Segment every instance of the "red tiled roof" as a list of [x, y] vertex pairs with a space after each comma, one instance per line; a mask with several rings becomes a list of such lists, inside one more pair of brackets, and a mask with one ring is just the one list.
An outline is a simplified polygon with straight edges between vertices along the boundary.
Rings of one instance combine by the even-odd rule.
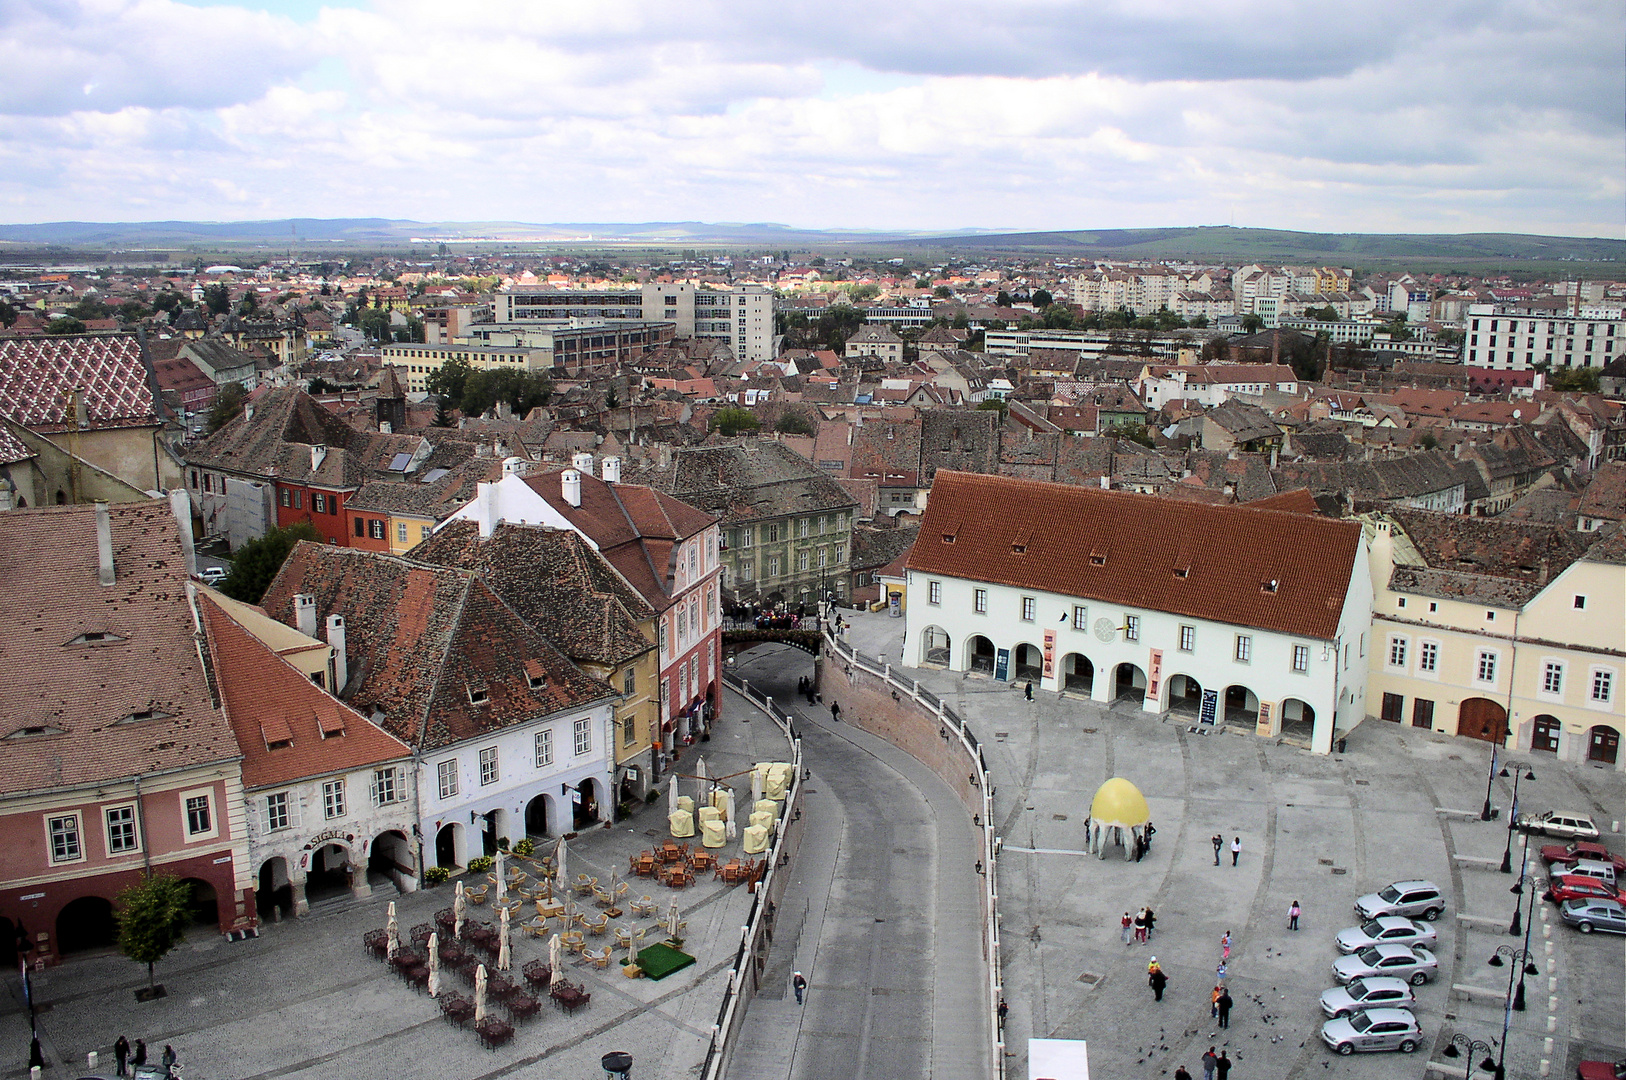
[[138, 338], [130, 335], [75, 335], [71, 336], [0, 340], [0, 412], [31, 428], [48, 433], [75, 424], [72, 392], [82, 387], [91, 429], [156, 425], [160, 420]]
[[1360, 524], [1244, 506], [1212, 506], [1104, 490], [940, 470], [907, 569], [1039, 590], [1328, 640], [1334, 637], [1360, 548]]

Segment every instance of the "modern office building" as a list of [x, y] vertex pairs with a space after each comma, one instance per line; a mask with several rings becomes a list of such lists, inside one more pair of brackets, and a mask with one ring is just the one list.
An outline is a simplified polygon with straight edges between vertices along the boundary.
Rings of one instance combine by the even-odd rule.
[[770, 360], [774, 353], [774, 296], [766, 286], [747, 285], [724, 288], [686, 284], [651, 284], [599, 290], [568, 290], [542, 286], [518, 286], [494, 296], [494, 320], [499, 324], [571, 319], [639, 320], [672, 322], [677, 337], [725, 340], [741, 360]]

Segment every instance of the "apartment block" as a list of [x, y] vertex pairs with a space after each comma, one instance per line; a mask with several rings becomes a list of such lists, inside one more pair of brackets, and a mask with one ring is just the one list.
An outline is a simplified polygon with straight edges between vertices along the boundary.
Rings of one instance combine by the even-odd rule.
[[770, 360], [774, 352], [774, 304], [772, 291], [763, 286], [747, 285], [724, 289], [691, 285], [650, 283], [643, 286], [601, 290], [569, 290], [538, 286], [519, 286], [494, 296], [494, 320], [499, 323], [516, 323], [577, 318], [622, 319], [672, 322], [677, 337], [723, 340], [733, 348], [737, 357], [747, 360]]

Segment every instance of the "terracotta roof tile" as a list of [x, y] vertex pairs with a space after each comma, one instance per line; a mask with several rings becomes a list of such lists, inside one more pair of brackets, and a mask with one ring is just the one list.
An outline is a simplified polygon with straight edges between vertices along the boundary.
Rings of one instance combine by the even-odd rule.
[[0, 339], [0, 412], [38, 431], [53, 432], [75, 425], [72, 391], [82, 388], [91, 429], [155, 425], [159, 420], [153, 386], [139, 340], [131, 335], [76, 335], [72, 336]]

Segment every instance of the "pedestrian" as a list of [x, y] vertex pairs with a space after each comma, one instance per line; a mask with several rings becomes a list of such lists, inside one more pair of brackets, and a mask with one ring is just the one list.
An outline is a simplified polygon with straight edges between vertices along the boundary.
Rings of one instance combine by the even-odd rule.
[[1145, 911], [1144, 907], [1136, 913], [1133, 921], [1134, 927], [1134, 935], [1136, 943], [1141, 944], [1146, 944], [1147, 940], [1146, 934]]
[[1122, 932], [1122, 940], [1127, 947], [1131, 942], [1131, 937], [1133, 920], [1131, 916], [1127, 911], [1123, 913], [1121, 922]]
[[1217, 979], [1223, 983], [1227, 975], [1227, 963], [1222, 959], [1216, 970]]
[[1178, 1067], [1174, 1075], [1174, 1080], [1192, 1080], [1191, 1074], [1183, 1065]]
[[1224, 988], [1221, 984], [1217, 983], [1211, 992], [1211, 1018], [1217, 1018], [1218, 1014], [1218, 1001], [1220, 997], [1224, 992]]
[[1156, 956], [1151, 956], [1148, 968], [1148, 972], [1149, 974], [1157, 972], [1161, 970], [1158, 960]]
[[1001, 997], [997, 1007], [996, 1012], [1000, 1025], [1003, 1026], [1008, 1015], [1008, 1006], [1005, 1000]]
[[1146, 847], [1143, 837], [1138, 834], [1134, 836], [1133, 847], [1133, 858], [1137, 863], [1143, 859], [1145, 853]]
[[1233, 1006], [1234, 1002], [1228, 991], [1221, 987], [1222, 992], [1216, 1003], [1219, 1027], [1223, 1029], [1228, 1028], [1230, 1012]]
[[804, 1001], [804, 993], [808, 985], [806, 979], [800, 971], [795, 971], [793, 977], [792, 984], [798, 1005], [802, 1005]]
[[173, 1070], [178, 1061], [178, 1056], [172, 1045], [166, 1044], [160, 1059], [165, 1071], [166, 1076], [173, 1076]]
[[807, 690], [808, 680], [806, 676], [799, 677], [797, 692], [799, 696], [806, 696]]
[[121, 1034], [114, 1043], [113, 1050], [116, 1063], [116, 1077], [127, 1077], [127, 1063], [131, 1050], [130, 1044], [125, 1035]]
[[1232, 938], [1231, 933], [1228, 929], [1222, 937], [1222, 959], [1228, 961], [1231, 950]]
[[830, 708], [833, 722], [839, 723], [841, 710], [838, 702], [832, 702]]
[[1156, 833], [1156, 829], [1149, 820], [1143, 828], [1143, 834], [1145, 851], [1149, 853], [1153, 835]]
[[1216, 1076], [1216, 1080], [1227, 1080], [1228, 1074], [1231, 1068], [1232, 1063], [1228, 1056], [1228, 1052], [1222, 1050], [1219, 1055], [1215, 1063]]
[[1154, 994], [1154, 1000], [1161, 1003], [1168, 978], [1160, 968], [1149, 972], [1148, 980]]
[[1296, 899], [1291, 903], [1288, 913], [1290, 931], [1297, 931], [1301, 910], [1299, 903]]
[[139, 1066], [146, 1064], [147, 1060], [147, 1048], [144, 1040], [138, 1039], [135, 1044], [134, 1054], [132, 1060], [132, 1065]]
[[1156, 916], [1151, 908], [1144, 907], [1147, 941], [1154, 935]]
[[1237, 866], [1241, 848], [1240, 836], [1233, 838], [1231, 846], [1231, 854], [1233, 867]]
[[1201, 1059], [1203, 1071], [1204, 1080], [1213, 1080], [1217, 1059], [1215, 1047], [1211, 1046]]
[[1026, 682], [1024, 688], [1024, 694], [1027, 701], [1033, 701], [1033, 687], [1031, 682]]
[[1214, 851], [1214, 865], [1219, 866], [1221, 853], [1224, 842], [1222, 835], [1216, 834], [1212, 839], [1212, 843]]

